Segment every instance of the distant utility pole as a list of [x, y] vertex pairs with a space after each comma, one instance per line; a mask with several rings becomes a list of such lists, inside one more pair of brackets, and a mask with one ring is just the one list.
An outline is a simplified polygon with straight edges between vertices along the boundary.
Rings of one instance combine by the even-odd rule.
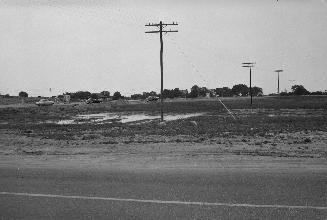
[[278, 83], [277, 94], [281, 93], [280, 92], [279, 93], [280, 89], [279, 77], [279, 73], [284, 71], [280, 69], [281, 70], [276, 70], [274, 71], [278, 73]]
[[178, 24], [174, 22], [172, 23], [167, 23], [167, 24], [160, 21], [160, 23], [154, 24], [156, 23], [151, 23], [144, 25], [148, 27], [150, 27], [154, 26], [159, 28], [159, 30], [155, 31], [148, 31], [144, 33], [160, 33], [160, 46], [161, 44], [160, 53], [160, 58], [161, 76], [161, 91], [160, 95], [161, 103], [161, 121], [163, 121], [163, 44], [162, 33], [178, 32], [178, 30], [164, 30], [162, 29], [168, 26], [177, 26]]
[[251, 80], [252, 81], [251, 77], [252, 79], [252, 74], [251, 72], [252, 66], [253, 68], [255, 63], [253, 62], [248, 62], [246, 63], [242, 63], [242, 67], [245, 67], [250, 69], [250, 89], [251, 103], [251, 107], [252, 105], [252, 89], [251, 82], [252, 84]]

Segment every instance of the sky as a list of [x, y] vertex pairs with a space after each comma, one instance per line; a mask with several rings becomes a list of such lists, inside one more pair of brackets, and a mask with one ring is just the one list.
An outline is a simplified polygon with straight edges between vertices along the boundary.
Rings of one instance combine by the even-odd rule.
[[148, 22], [157, 23], [161, 21], [167, 23], [176, 22], [180, 25], [167, 28], [178, 29], [177, 33], [163, 34], [164, 48], [164, 89], [190, 89], [194, 85], [216, 88], [226, 86], [231, 87], [236, 84], [249, 84], [249, 69], [242, 67], [241, 62], [256, 62], [252, 72], [252, 85], [262, 87], [265, 94], [277, 92], [277, 73], [273, 70], [280, 69], [284, 70], [280, 75], [280, 89], [290, 91], [291, 85], [298, 84], [302, 85], [310, 91], [327, 90], [327, 3], [323, 0], [246, 0], [99, 0], [0, 0], [0, 94], [18, 95], [19, 91], [26, 91], [31, 96], [49, 96], [78, 91], [100, 92], [106, 90], [111, 92], [120, 91], [124, 96], [145, 91], [160, 91], [160, 61], [159, 57], [160, 43], [158, 34], [146, 34], [145, 31], [157, 30], [157, 27], [144, 27]]

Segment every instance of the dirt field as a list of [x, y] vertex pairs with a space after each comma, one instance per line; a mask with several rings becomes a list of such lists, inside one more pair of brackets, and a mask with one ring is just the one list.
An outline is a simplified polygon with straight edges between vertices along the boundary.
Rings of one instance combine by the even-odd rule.
[[[28, 105], [7, 106], [0, 108], [0, 155], [36, 156], [45, 155], [125, 155], [147, 155], [154, 157], [159, 155], [176, 156], [188, 158], [230, 155], [243, 155], [296, 158], [327, 158], [327, 97], [289, 97], [275, 98], [269, 97], [267, 98], [255, 98], [253, 106], [251, 110], [248, 98], [226, 98], [222, 100], [236, 117], [235, 121], [216, 99], [204, 100], [191, 100], [167, 101], [165, 105], [165, 117], [173, 119], [168, 121], [163, 125], [159, 124], [159, 103], [123, 102], [105, 103], [88, 105], [81, 103], [66, 105], [57, 105], [49, 107], [40, 107]], [[63, 121], [68, 123], [59, 123]]]

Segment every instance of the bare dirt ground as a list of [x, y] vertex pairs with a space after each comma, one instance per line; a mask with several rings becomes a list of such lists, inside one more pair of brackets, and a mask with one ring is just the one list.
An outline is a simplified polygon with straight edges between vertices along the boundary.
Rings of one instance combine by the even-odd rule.
[[[175, 118], [160, 126], [158, 119], [154, 118], [159, 112], [159, 105], [155, 103], [150, 104], [138, 103], [130, 104], [126, 102], [118, 103], [106, 103], [95, 105], [78, 104], [70, 105], [58, 105], [42, 108], [28, 104], [24, 108], [12, 106], [0, 108], [0, 157], [22, 158], [26, 157], [39, 158], [51, 157], [56, 158], [67, 156], [89, 156], [94, 158], [106, 155], [106, 157], [115, 160], [126, 161], [130, 158], [140, 160], [156, 161], [158, 158], [179, 161], [192, 161], [210, 159], [225, 156], [245, 156], [256, 157], [316, 159], [322, 161], [327, 160], [327, 97], [298, 97], [286, 99], [260, 98], [255, 99], [254, 106], [249, 108], [248, 99], [224, 99], [225, 104], [230, 107], [237, 120], [234, 120], [216, 100], [210, 100], [170, 102], [165, 105], [165, 114], [175, 116], [197, 113], [192, 117]], [[88, 119], [78, 123], [58, 124], [61, 120], [71, 120], [80, 115], [98, 114], [109, 113], [117, 116], [104, 121]], [[122, 122], [122, 115], [148, 115], [153, 119]]]
[[266, 136], [248, 136], [230, 135], [227, 133], [220, 137], [205, 138], [188, 135], [165, 136], [159, 135], [149, 135], [145, 137], [139, 135], [123, 137], [106, 137], [99, 134], [83, 134], [81, 139], [65, 140], [56, 140], [39, 137], [22, 136], [6, 131], [1, 134], [0, 141], [0, 154], [5, 155], [79, 155], [91, 154], [93, 155], [110, 154], [127, 154], [135, 155], [150, 154], [154, 156], [166, 154], [174, 156], [182, 154], [191, 158], [196, 156], [211, 155], [244, 155], [261, 156], [309, 158], [327, 158], [326, 145], [327, 147], [327, 132], [318, 131], [286, 133], [281, 133], [277, 135], [268, 133]]

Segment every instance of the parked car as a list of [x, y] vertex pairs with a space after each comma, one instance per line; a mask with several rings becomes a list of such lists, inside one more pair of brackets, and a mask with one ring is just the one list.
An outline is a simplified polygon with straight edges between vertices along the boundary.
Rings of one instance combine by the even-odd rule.
[[37, 102], [35, 104], [39, 106], [50, 106], [54, 104], [54, 102], [50, 100], [46, 99], [42, 99]]
[[148, 96], [150, 97], [146, 98], [146, 102], [154, 102], [159, 100], [159, 97], [155, 96]]
[[88, 104], [96, 103], [100, 103], [104, 100], [100, 99], [96, 99], [90, 98], [86, 100], [87, 105]]

